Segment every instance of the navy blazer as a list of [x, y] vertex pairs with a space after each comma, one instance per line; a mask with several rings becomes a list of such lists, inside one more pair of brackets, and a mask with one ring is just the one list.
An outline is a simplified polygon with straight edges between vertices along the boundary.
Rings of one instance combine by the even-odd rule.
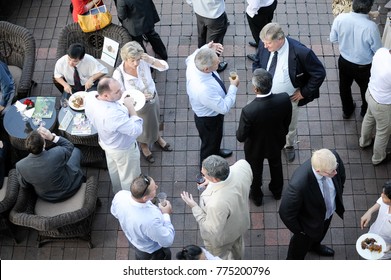
[[[288, 63], [290, 80], [295, 88], [300, 88], [303, 99], [299, 101], [298, 106], [303, 106], [317, 98], [319, 98], [319, 89], [325, 79], [326, 73], [325, 69], [323, 65], [312, 50], [296, 40], [286, 37], [289, 43], [289, 54]], [[256, 55], [256, 60], [253, 64], [253, 71], [258, 68], [266, 69], [270, 54], [270, 53], [260, 41]]]
[[[303, 232], [312, 238], [317, 239], [322, 237], [324, 230], [324, 222], [326, 211], [326, 206], [317, 180], [312, 170], [310, 158], [296, 170], [289, 181], [289, 186], [285, 190], [280, 204], [279, 213], [280, 217], [288, 229], [295, 234]], [[342, 218], [345, 210], [343, 204], [342, 195], [346, 176], [343, 163], [337, 152], [333, 151], [337, 159], [338, 164], [337, 173], [332, 179], [336, 190], [336, 213]]]

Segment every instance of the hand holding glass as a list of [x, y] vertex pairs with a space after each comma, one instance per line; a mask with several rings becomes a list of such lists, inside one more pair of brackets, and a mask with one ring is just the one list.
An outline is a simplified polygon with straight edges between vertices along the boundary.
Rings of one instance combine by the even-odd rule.
[[234, 80], [236, 79], [238, 75], [237, 76], [237, 71], [235, 69], [231, 69], [229, 73], [231, 79]]
[[160, 202], [161, 206], [165, 207], [167, 204], [166, 200], [167, 198], [167, 194], [164, 192], [160, 192], [157, 196], [158, 200], [159, 198], [159, 204]]

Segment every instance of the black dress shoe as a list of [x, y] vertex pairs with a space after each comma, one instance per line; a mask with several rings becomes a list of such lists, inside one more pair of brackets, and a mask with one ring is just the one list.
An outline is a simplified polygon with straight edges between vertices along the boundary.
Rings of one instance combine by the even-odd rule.
[[356, 107], [356, 103], [354, 101], [353, 106], [353, 110], [349, 113], [347, 113], [343, 112], [343, 118], [345, 119], [349, 119], [354, 112]]
[[255, 206], [260, 207], [262, 205], [263, 201], [263, 194], [254, 195], [256, 194], [254, 194], [250, 191], [249, 199], [253, 202]]
[[227, 67], [228, 63], [224, 61], [222, 62], [220, 62], [218, 66], [217, 72], [221, 72], [225, 70]]
[[255, 48], [258, 48], [258, 44], [254, 41], [249, 41], [249, 45]]
[[324, 245], [320, 245], [318, 246], [310, 249], [314, 252], [321, 256], [325, 256], [330, 257], [334, 256], [335, 253], [334, 250]]
[[233, 153], [232, 150], [228, 149], [220, 149], [219, 151], [219, 155], [224, 158], [230, 157], [232, 154]]
[[287, 160], [289, 163], [293, 162], [295, 158], [295, 150], [293, 146], [289, 146], [284, 148], [284, 152]]
[[273, 193], [272, 191], [273, 196], [275, 200], [280, 200], [281, 199], [282, 193], [281, 192], [279, 193]]
[[256, 61], [257, 59], [256, 54], [249, 54], [248, 53], [247, 58], [253, 61]]

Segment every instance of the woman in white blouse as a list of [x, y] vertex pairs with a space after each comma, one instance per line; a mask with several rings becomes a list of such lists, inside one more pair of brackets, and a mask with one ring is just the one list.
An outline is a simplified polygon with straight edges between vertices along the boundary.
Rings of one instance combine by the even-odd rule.
[[125, 44], [122, 48], [120, 54], [123, 61], [116, 69], [113, 74], [113, 78], [119, 81], [124, 91], [134, 89], [141, 91], [145, 95], [146, 101], [145, 106], [136, 113], [144, 120], [143, 125], [143, 133], [137, 138], [143, 155], [148, 162], [153, 163], [155, 160], [149, 146], [156, 142], [163, 151], [173, 151], [169, 144], [159, 135], [159, 115], [160, 117], [159, 99], [154, 81], [151, 74], [151, 67], [159, 71], [166, 71], [169, 67], [166, 61], [157, 59], [146, 54], [140, 44], [135, 41], [132, 41]]

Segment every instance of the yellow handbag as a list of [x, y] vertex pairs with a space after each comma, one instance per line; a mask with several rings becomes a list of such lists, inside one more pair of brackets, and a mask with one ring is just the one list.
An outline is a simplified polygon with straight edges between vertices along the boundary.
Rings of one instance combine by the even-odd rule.
[[78, 15], [78, 22], [83, 32], [87, 32], [85, 33], [96, 31], [102, 29], [110, 24], [111, 24], [112, 19], [112, 15], [108, 11], [106, 7], [106, 5], [99, 6], [99, 7], [95, 4], [96, 7], [90, 10], [85, 14], [81, 15]]

